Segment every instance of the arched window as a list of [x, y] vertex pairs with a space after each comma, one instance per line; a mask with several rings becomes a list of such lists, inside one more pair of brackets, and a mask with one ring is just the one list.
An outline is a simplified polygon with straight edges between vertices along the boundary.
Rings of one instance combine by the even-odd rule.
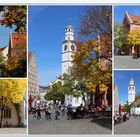
[[67, 49], [67, 45], [64, 46], [64, 51], [68, 50]]

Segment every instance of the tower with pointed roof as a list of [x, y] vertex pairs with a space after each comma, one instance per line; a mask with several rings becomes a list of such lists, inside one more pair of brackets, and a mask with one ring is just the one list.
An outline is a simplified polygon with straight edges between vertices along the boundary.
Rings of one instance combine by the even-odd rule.
[[135, 87], [134, 80], [132, 78], [129, 83], [128, 90], [128, 103], [129, 105], [133, 103], [135, 100]]
[[76, 46], [74, 40], [74, 30], [73, 26], [70, 25], [66, 27], [65, 30], [65, 38], [63, 42], [62, 43], [62, 75], [65, 73], [67, 73], [68, 75], [69, 71], [69, 70], [72, 65], [72, 56], [76, 50]]

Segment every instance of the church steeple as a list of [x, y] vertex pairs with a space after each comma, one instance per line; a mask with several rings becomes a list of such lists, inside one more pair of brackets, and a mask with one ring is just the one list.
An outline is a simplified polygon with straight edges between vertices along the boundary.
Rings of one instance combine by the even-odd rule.
[[135, 101], [135, 86], [133, 78], [132, 80], [131, 78], [129, 83], [128, 90], [128, 103], [129, 105]]
[[73, 26], [69, 25], [65, 28], [65, 38], [63, 42], [62, 43], [62, 75], [65, 73], [69, 73], [69, 70], [72, 65], [72, 58], [73, 60], [72, 56], [76, 50], [76, 46], [74, 42], [74, 30]]
[[65, 28], [65, 40], [68, 41], [68, 40], [73, 41], [74, 39], [74, 31], [73, 26], [69, 25]]

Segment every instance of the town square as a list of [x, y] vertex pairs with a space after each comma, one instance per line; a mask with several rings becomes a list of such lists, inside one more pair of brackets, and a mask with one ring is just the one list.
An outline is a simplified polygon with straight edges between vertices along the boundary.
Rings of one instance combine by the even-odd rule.
[[139, 66], [140, 61], [140, 57], [139, 59], [140, 53], [140, 47], [139, 49], [140, 37], [140, 7], [138, 6], [115, 6], [114, 9], [114, 68], [117, 69], [140, 69], [140, 64]]
[[[112, 37], [112, 7], [110, 6], [46, 6], [29, 6], [29, 51], [28, 58], [29, 62], [28, 69], [28, 78], [29, 87], [28, 85], [29, 107], [29, 120], [28, 124], [29, 128], [29, 134], [112, 134], [112, 84], [112, 43], [111, 39]], [[98, 17], [103, 22], [98, 25]], [[87, 33], [91, 30], [95, 34]], [[59, 17], [55, 17], [56, 14], [60, 15]], [[103, 23], [107, 20], [107, 24]], [[101, 28], [104, 26], [105, 30]], [[39, 38], [41, 33], [42, 37]]]
[[[115, 76], [114, 95], [114, 133], [117, 134], [127, 134], [131, 135], [138, 134], [140, 133], [140, 95], [139, 79], [138, 75], [140, 74], [140, 71], [130, 70], [128, 71], [124, 70], [122, 71], [115, 71]], [[123, 82], [123, 86], [122, 84]]]

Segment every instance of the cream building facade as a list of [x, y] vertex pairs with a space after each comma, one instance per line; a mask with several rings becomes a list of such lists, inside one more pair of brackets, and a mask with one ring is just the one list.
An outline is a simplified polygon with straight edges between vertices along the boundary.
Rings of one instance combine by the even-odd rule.
[[119, 114], [119, 100], [118, 89], [117, 84], [114, 84], [114, 114]]
[[[5, 107], [3, 114], [3, 126], [9, 127], [14, 126], [16, 126], [17, 127], [19, 122], [18, 121], [18, 116], [17, 111], [14, 104], [10, 103], [9, 104], [9, 105]], [[20, 104], [21, 118], [21, 125], [22, 127], [26, 127], [27, 125], [27, 91], [25, 91], [25, 95], [24, 95], [22, 103]], [[1, 116], [1, 109], [0, 111], [0, 118]]]
[[6, 47], [0, 48], [0, 51], [3, 56], [4, 56], [5, 60], [9, 59], [8, 58], [9, 47], [7, 45]]
[[39, 96], [39, 92], [38, 79], [38, 75], [36, 63], [35, 58], [35, 56], [33, 52], [29, 52], [28, 55], [28, 96], [30, 96], [31, 94], [33, 101], [38, 94]]

